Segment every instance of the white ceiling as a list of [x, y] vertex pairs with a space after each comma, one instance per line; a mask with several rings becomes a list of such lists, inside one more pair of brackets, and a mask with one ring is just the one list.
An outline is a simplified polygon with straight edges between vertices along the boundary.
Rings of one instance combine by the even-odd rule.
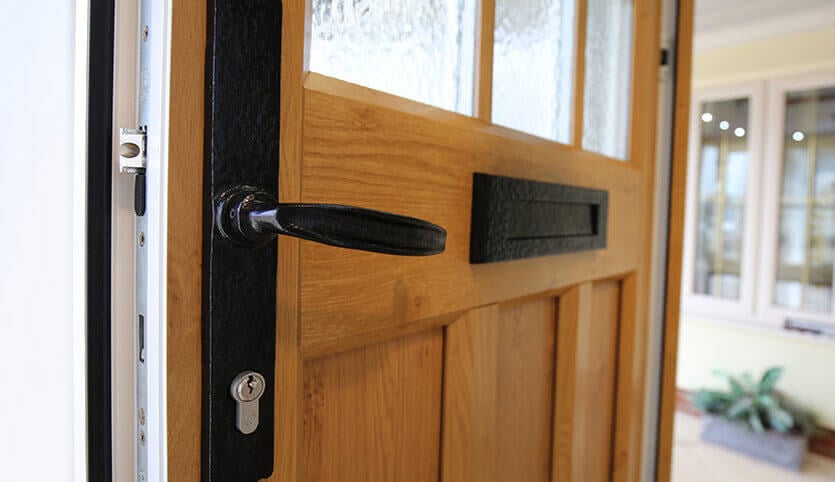
[[793, 17], [808, 11], [821, 9], [833, 6], [833, 0], [696, 0], [696, 11], [695, 20], [697, 33], [732, 27], [736, 25], [780, 18], [782, 17], [786, 22], [791, 22]]
[[695, 0], [695, 45], [697, 50], [726, 46], [771, 37], [824, 28], [835, 27], [835, 0]]

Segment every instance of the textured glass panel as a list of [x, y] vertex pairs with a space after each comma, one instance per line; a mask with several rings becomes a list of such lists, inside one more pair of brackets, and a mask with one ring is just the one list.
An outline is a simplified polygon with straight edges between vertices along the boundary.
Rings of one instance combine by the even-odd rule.
[[694, 270], [694, 289], [696, 293], [732, 299], [739, 299], [743, 248], [743, 239], [745, 215], [745, 201], [749, 160], [747, 136], [748, 124], [748, 99], [743, 99], [704, 103], [701, 112], [697, 113], [700, 119], [700, 132], [699, 197]]
[[575, 0], [496, 0], [494, 43], [492, 122], [566, 144], [570, 141], [573, 98], [573, 86], [575, 31]]
[[835, 262], [835, 87], [819, 90], [789, 93], [785, 99], [785, 124], [780, 209], [780, 217], [774, 303], [788, 308], [822, 312], [833, 312], [833, 266]]
[[619, 159], [626, 159], [628, 146], [631, 86], [633, 0], [588, 0], [585, 59], [583, 130], [583, 148]]
[[310, 70], [358, 84], [446, 109], [468, 114], [472, 114], [473, 96], [475, 34], [475, 0], [313, 0], [312, 33], [310, 56]]

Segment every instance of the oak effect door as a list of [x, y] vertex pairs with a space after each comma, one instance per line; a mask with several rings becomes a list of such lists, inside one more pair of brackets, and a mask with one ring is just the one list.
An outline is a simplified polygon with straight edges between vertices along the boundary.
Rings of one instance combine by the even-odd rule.
[[[173, 2], [171, 57], [168, 246], [167, 408], [169, 481], [206, 481], [219, 464], [245, 472], [265, 446], [272, 452], [267, 480], [287, 482], [637, 481], [640, 467], [649, 280], [658, 74], [660, 1], [656, 0], [556, 0], [548, 3], [511, 0], [296, 0], [216, 0], [208, 6], [197, 0]], [[291, 236], [278, 235], [276, 257], [267, 268], [275, 277], [274, 340], [228, 341], [238, 353], [274, 346], [256, 434], [269, 442], [250, 452], [251, 459], [209, 462], [208, 420], [207, 393], [205, 322], [212, 299], [206, 299], [206, 269], [214, 264], [208, 238], [218, 221], [206, 206], [207, 174], [217, 150], [216, 112], [228, 92], [248, 92], [255, 104], [274, 97], [279, 118], [274, 127], [277, 174], [268, 190], [283, 203], [323, 203], [355, 206], [429, 221], [446, 229], [445, 251], [432, 256], [397, 256], [330, 246]], [[510, 195], [492, 216], [514, 214], [503, 242], [562, 247], [550, 252], [510, 248], [511, 256], [473, 257], [476, 174], [541, 183]], [[275, 61], [254, 70], [281, 82], [266, 86], [251, 78], [232, 90], [219, 87], [225, 71], [217, 50], [224, 41], [238, 42], [239, 63]], [[569, 186], [594, 195], [552, 203], [547, 186]], [[245, 43], [264, 33], [271, 19], [279, 35], [249, 51]], [[252, 27], [230, 41], [227, 29], [235, 21]], [[247, 171], [249, 159], [234, 159], [233, 175]], [[593, 243], [572, 243], [571, 238], [596, 237]], [[579, 224], [566, 227], [566, 219], [580, 216]], [[235, 433], [245, 445], [250, 435]]]

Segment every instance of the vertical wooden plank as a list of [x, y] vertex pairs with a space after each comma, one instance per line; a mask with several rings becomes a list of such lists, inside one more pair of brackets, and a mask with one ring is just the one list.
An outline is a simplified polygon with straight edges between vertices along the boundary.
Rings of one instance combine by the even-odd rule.
[[578, 322], [574, 420], [574, 440], [572, 470], [572, 481], [577, 482], [610, 482], [612, 474], [612, 444], [614, 437], [614, 416], [616, 381], [616, 360], [618, 344], [619, 301], [620, 289], [617, 281], [595, 283], [591, 288], [589, 318]]
[[444, 402], [444, 435], [441, 479], [446, 482], [466, 481], [503, 482], [509, 480], [548, 481], [551, 468], [551, 431], [552, 427], [555, 335], [554, 302], [548, 299], [502, 308], [492, 306], [472, 311], [447, 328], [445, 345]]
[[672, 186], [670, 202], [670, 215], [666, 281], [666, 299], [664, 321], [661, 398], [656, 471], [657, 482], [670, 482], [673, 444], [673, 431], [675, 404], [675, 385], [680, 315], [680, 304], [682, 273], [684, 223], [690, 104], [694, 0], [679, 0], [676, 58], [675, 110], [673, 140], [673, 161], [671, 177]]
[[639, 297], [639, 286], [646, 286], [641, 284], [640, 274], [636, 272], [625, 277], [621, 283], [619, 316], [620, 320], [620, 333], [617, 349], [617, 379], [616, 390], [617, 402], [614, 427], [615, 437], [613, 448], [613, 482], [638, 481], [640, 475], [645, 387], [646, 315], [640, 311], [646, 304], [646, 300]]
[[441, 482], [493, 480], [496, 468], [497, 438], [497, 428], [494, 423], [497, 407], [497, 370], [499, 310], [497, 304], [469, 311], [461, 318], [446, 328], [445, 339], [443, 413], [444, 420], [443, 433]]
[[[569, 482], [580, 479], [580, 465], [582, 454], [578, 445], [574, 444], [575, 432], [575, 410], [577, 375], [578, 335], [580, 326], [585, 326], [591, 324], [592, 287], [591, 283], [585, 283], [571, 289], [559, 297], [557, 325], [557, 353], [555, 359], [555, 383], [552, 464], [551, 482]], [[578, 425], [577, 430], [583, 430]], [[575, 458], [579, 464], [574, 464]]]
[[309, 482], [422, 482], [437, 481], [439, 472], [443, 341], [443, 329], [435, 329], [415, 335], [307, 362], [304, 371], [304, 414], [302, 480]]
[[[273, 482], [289, 482], [302, 480], [300, 465], [303, 418], [303, 395], [302, 362], [298, 344], [300, 328], [300, 292], [299, 288], [300, 242], [295, 238], [280, 236], [278, 240], [277, 307], [276, 346], [276, 378], [274, 415], [275, 445], [274, 471], [269, 480]], [[299, 202], [301, 197], [303, 90], [304, 77], [307, 71], [309, 50], [311, 0], [283, 3], [282, 36], [280, 136], [282, 140], [279, 149], [279, 197], [281, 202]]]
[[556, 316], [554, 299], [547, 299], [500, 310], [499, 347], [497, 366], [498, 389], [496, 421], [498, 438], [497, 443], [498, 452], [495, 482], [522, 480], [528, 482], [547, 482], [550, 478], [551, 454], [551, 436], [553, 413], [553, 396]]
[[495, 20], [495, 0], [479, 0], [478, 5], [476, 47], [476, 66], [477, 72], [475, 85], [474, 108], [476, 117], [487, 122], [491, 122], [492, 116], [493, 55]]
[[573, 144], [579, 148], [582, 148], [584, 104], [585, 70], [585, 50], [587, 19], [587, 8], [588, 0], [577, 0], [575, 27], [576, 31], [574, 86], [574, 101], [572, 130]]
[[200, 478], [201, 430], [201, 334], [202, 198], [203, 146], [203, 114], [206, 26], [205, 3], [195, 0], [185, 0], [171, 4], [171, 62], [169, 103], [168, 201], [167, 257], [167, 325], [166, 344], [167, 406], [168, 480], [186, 482], [198, 482]]

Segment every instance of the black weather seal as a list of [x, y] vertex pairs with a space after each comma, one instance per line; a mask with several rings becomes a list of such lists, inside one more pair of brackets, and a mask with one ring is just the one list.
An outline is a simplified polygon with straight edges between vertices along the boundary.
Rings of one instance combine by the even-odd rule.
[[111, 207], [114, 50], [115, 10], [114, 0], [91, 0], [89, 17], [87, 133], [87, 212], [86, 275], [87, 411], [87, 465], [89, 482], [112, 481], [111, 327]]

